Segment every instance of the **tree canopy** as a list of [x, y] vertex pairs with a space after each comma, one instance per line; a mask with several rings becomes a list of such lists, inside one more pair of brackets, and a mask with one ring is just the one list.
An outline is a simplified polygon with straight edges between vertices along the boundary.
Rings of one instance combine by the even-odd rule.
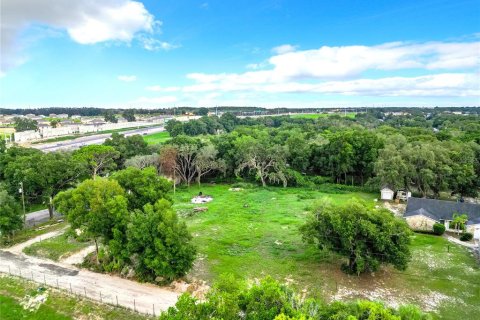
[[315, 243], [319, 248], [335, 252], [347, 258], [348, 262], [343, 268], [346, 272], [358, 274], [368, 271], [377, 271], [381, 264], [391, 264], [400, 271], [406, 269], [411, 256], [409, 247], [411, 231], [405, 221], [395, 218], [387, 209], [370, 209], [361, 201], [352, 199], [344, 204], [339, 205], [333, 204], [329, 199], [323, 199], [316, 204], [307, 221], [301, 230], [305, 241]]

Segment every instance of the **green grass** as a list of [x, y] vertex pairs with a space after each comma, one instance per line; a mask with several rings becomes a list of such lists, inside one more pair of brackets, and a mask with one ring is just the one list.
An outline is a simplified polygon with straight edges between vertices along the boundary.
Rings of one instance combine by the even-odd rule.
[[[344, 113], [340, 113], [330, 114], [323, 113], [319, 114], [296, 114], [289, 116], [292, 118], [296, 118], [313, 119], [324, 118], [329, 116], [336, 115], [344, 116], [346, 114]], [[349, 118], [355, 118], [355, 113], [353, 112], [347, 112], [346, 116]]]
[[0, 319], [5, 320], [30, 319], [40, 320], [87, 319], [126, 320], [147, 319], [146, 316], [140, 315], [125, 309], [97, 303], [75, 296], [70, 296], [60, 291], [47, 289], [48, 297], [46, 301], [35, 311], [26, 311], [20, 304], [23, 298], [28, 295], [32, 296], [37, 293], [38, 285], [28, 281], [21, 280], [17, 278], [2, 276], [0, 279]]
[[60, 223], [55, 220], [49, 221], [38, 225], [32, 228], [24, 229], [18, 231], [9, 239], [1, 238], [0, 244], [0, 248], [12, 246], [18, 243], [21, 243], [38, 236], [50, 232], [64, 228], [67, 226], [67, 222], [60, 222]]
[[90, 242], [80, 242], [65, 234], [44, 240], [40, 242], [37, 242], [23, 249], [23, 251], [25, 254], [53, 260], [58, 261], [62, 257], [64, 258], [90, 245]]
[[[344, 259], [332, 253], [322, 252], [312, 245], [303, 243], [298, 229], [304, 222], [308, 210], [317, 199], [327, 195], [335, 202], [345, 202], [354, 197], [363, 199], [373, 207], [375, 194], [359, 193], [328, 194], [318, 191], [299, 188], [254, 188], [236, 192], [228, 191], [229, 185], [205, 185], [200, 188], [180, 189], [175, 196], [175, 207], [178, 213], [183, 216], [192, 234], [199, 253], [195, 266], [190, 276], [212, 282], [222, 273], [230, 273], [245, 279], [259, 278], [270, 275], [279, 280], [292, 282], [298, 289], [307, 289], [309, 294], [326, 300], [363, 298], [403, 304], [409, 303], [416, 304], [427, 310], [437, 310], [440, 319], [471, 319], [475, 312], [480, 315], [480, 270], [474, 259], [464, 248], [451, 244], [447, 253], [448, 243], [444, 238], [428, 235], [415, 234], [412, 245], [413, 259], [405, 273], [386, 266], [374, 274], [366, 274], [359, 277], [346, 275], [339, 270]], [[212, 202], [200, 205], [192, 205], [189, 200], [200, 191], [215, 198]], [[208, 206], [208, 211], [189, 216], [195, 206]]]
[[144, 139], [149, 145], [163, 143], [169, 140], [170, 138], [170, 136], [168, 132], [164, 131], [165, 132], [159, 132], [154, 134], [148, 135], [143, 136]]

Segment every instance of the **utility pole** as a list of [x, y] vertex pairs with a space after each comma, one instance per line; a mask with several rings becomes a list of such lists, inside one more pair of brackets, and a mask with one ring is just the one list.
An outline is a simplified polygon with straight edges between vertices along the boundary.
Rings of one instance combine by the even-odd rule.
[[24, 227], [26, 227], [26, 213], [25, 206], [24, 191], [23, 182], [24, 181], [20, 182], [20, 187], [21, 185], [20, 191], [22, 195], [23, 212], [24, 218]]

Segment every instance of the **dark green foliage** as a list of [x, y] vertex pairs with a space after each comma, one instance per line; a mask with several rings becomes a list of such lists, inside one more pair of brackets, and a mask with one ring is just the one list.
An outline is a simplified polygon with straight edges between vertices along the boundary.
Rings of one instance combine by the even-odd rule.
[[443, 235], [446, 229], [445, 225], [444, 224], [436, 223], [433, 226], [433, 233], [437, 235]]
[[171, 208], [170, 202], [162, 198], [153, 205], [147, 204], [142, 211], [136, 210], [130, 218], [127, 231], [127, 249], [130, 256], [134, 256], [133, 263], [137, 276], [141, 279], [151, 281], [155, 281], [158, 276], [164, 281], [170, 281], [184, 275], [191, 269], [195, 257], [196, 251], [191, 242], [192, 238], [188, 231], [184, 222], [180, 222], [176, 214]]
[[31, 130], [37, 130], [38, 128], [38, 122], [34, 120], [27, 118], [23, 118], [18, 117], [14, 118], [14, 126], [17, 132], [19, 132]]
[[431, 316], [423, 312], [417, 307], [411, 305], [401, 306], [398, 310], [387, 307], [381, 303], [362, 300], [348, 303], [336, 302], [325, 304], [312, 299], [303, 299], [292, 289], [268, 277], [255, 284], [247, 289], [245, 284], [236, 282], [233, 278], [224, 276], [210, 291], [204, 301], [199, 301], [187, 294], [181, 296], [175, 306], [160, 314], [160, 320], [180, 320], [193, 319], [200, 320], [215, 319], [234, 320], [238, 319], [253, 320], [348, 320], [432, 320]]
[[90, 236], [97, 239], [101, 239], [105, 244], [114, 237], [114, 228], [120, 225], [125, 225], [128, 217], [127, 200], [125, 197], [125, 192], [121, 187], [117, 181], [103, 178], [98, 178], [94, 180], [87, 180], [80, 184], [77, 188], [62, 192], [57, 195], [54, 200], [57, 210], [65, 215], [72, 229], [80, 228]]
[[460, 240], [463, 241], [471, 241], [473, 238], [473, 234], [469, 232], [465, 232], [460, 236]]
[[110, 138], [105, 141], [103, 145], [112, 147], [119, 153], [119, 157], [115, 160], [118, 168], [123, 168], [126, 160], [134, 156], [152, 154], [148, 146], [148, 145], [140, 135], [135, 135], [127, 137], [121, 134], [117, 133], [113, 133]]
[[136, 121], [135, 112], [133, 109], [128, 109], [124, 111], [122, 115], [128, 122], [131, 122]]
[[115, 172], [110, 178], [117, 181], [126, 192], [125, 196], [128, 200], [128, 204], [129, 210], [141, 209], [148, 203], [152, 204], [156, 203], [159, 199], [166, 199], [171, 201], [169, 193], [171, 191], [172, 187], [171, 183], [163, 177], [158, 176], [155, 168], [149, 167], [142, 170], [134, 167], [128, 167], [130, 168]]
[[7, 238], [11, 236], [13, 232], [22, 228], [23, 224], [23, 220], [21, 208], [20, 204], [2, 188], [0, 184], [0, 237]]
[[114, 162], [120, 157], [120, 153], [114, 147], [102, 145], [89, 145], [81, 148], [73, 152], [73, 159], [82, 163], [86, 166], [90, 172], [91, 176], [95, 179], [96, 176], [105, 174], [115, 169], [118, 165]]
[[114, 112], [112, 111], [107, 110], [104, 115], [104, 119], [106, 122], [117, 123], [118, 121], [118, 120]]
[[327, 199], [322, 199], [314, 208], [306, 223], [301, 229], [305, 241], [316, 243], [320, 249], [327, 249], [338, 253], [348, 259], [348, 264], [344, 265], [344, 272], [358, 274], [368, 271], [377, 271], [381, 264], [391, 264], [399, 270], [405, 270], [411, 257], [409, 247], [411, 232], [404, 221], [394, 217], [388, 210], [380, 209], [369, 209], [364, 203], [354, 199], [342, 205], [334, 205]]
[[41, 152], [25, 152], [11, 158], [15, 161], [9, 161], [4, 170], [4, 175], [6, 187], [12, 195], [17, 193], [21, 182], [23, 183], [25, 196], [27, 203], [44, 203], [48, 205], [50, 212], [50, 216], [53, 216], [53, 209], [52, 198], [59, 192], [76, 184], [79, 180], [86, 172], [86, 167], [82, 162], [74, 159], [70, 153], [60, 152], [43, 153]]

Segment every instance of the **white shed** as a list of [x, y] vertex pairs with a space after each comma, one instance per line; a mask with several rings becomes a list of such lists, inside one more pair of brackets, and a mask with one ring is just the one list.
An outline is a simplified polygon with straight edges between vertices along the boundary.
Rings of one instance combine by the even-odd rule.
[[385, 187], [381, 189], [381, 200], [393, 200], [394, 195], [394, 191], [389, 188]]

